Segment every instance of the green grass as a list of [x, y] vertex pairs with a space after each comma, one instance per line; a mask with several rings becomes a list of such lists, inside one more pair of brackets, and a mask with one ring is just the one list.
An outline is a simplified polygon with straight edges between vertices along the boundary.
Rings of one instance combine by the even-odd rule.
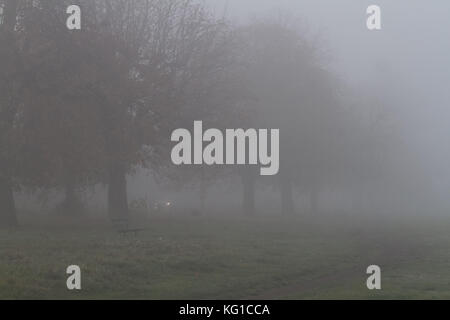
[[[389, 219], [374, 221], [350, 218], [337, 222], [268, 219], [241, 219], [154, 217], [140, 225], [146, 229], [137, 235], [120, 235], [107, 224], [91, 221], [87, 225], [24, 221], [20, 230], [12, 231], [0, 230], [0, 299], [202, 299], [382, 299], [450, 299], [450, 219], [409, 220]], [[365, 286], [367, 276], [365, 270], [369, 264], [378, 264], [382, 269], [382, 290], [370, 291]], [[78, 264], [82, 270], [82, 291], [69, 291], [66, 287], [66, 266]]]

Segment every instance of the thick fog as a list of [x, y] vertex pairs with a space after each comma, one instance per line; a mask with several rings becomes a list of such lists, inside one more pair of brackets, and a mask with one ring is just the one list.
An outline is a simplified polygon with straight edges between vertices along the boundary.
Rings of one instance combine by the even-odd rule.
[[[450, 208], [447, 194], [450, 189], [450, 173], [448, 166], [450, 159], [450, 149], [447, 141], [450, 136], [450, 94], [449, 90], [450, 84], [450, 2], [443, 0], [438, 0], [430, 3], [419, 0], [378, 1], [328, 0], [282, 0], [278, 1], [264, 0], [215, 0], [213, 5], [217, 15], [225, 15], [236, 22], [244, 24], [255, 19], [273, 16], [278, 16], [292, 24], [297, 25], [312, 39], [317, 39], [327, 55], [329, 65], [341, 79], [357, 90], [395, 96], [396, 102], [390, 105], [398, 126], [402, 127], [403, 137], [412, 154], [420, 163], [425, 173], [431, 180], [429, 187], [430, 203], [434, 204], [426, 214]], [[382, 12], [382, 30], [370, 32], [366, 26], [366, 8], [372, 4], [380, 5]], [[417, 185], [423, 183], [418, 175]], [[410, 165], [407, 158], [404, 166]]]
[[[428, 163], [430, 167], [437, 166], [440, 175], [449, 176], [445, 167], [449, 157], [449, 150], [445, 142], [450, 135], [449, 117], [450, 53], [450, 2], [443, 0], [439, 0], [429, 3], [419, 0], [376, 1], [330, 0], [281, 0], [277, 1], [265, 0], [214, 0], [216, 14], [223, 14], [242, 23], [257, 18], [278, 15], [306, 27], [306, 31], [310, 37], [319, 37], [323, 46], [328, 50], [330, 65], [346, 82], [355, 87], [366, 86], [370, 89], [375, 83], [391, 89], [405, 102], [395, 106], [401, 115], [408, 129], [408, 139]], [[371, 4], [378, 4], [382, 11], [382, 30], [373, 32], [367, 31], [365, 9]]]
[[[449, 298], [450, 196], [450, 1], [442, 0], [77, 0], [75, 5], [71, 0], [0, 0], [0, 298], [137, 299], [305, 299]], [[190, 312], [183, 307], [176, 311], [181, 316]]]
[[[402, 167], [409, 167], [409, 178], [393, 186], [386, 182], [380, 189], [387, 189], [390, 197], [401, 199], [394, 210], [387, 208], [389, 214], [399, 211], [412, 214], [446, 214], [450, 206], [447, 193], [450, 188], [450, 173], [448, 167], [450, 156], [448, 145], [450, 111], [449, 107], [450, 95], [450, 27], [449, 23], [450, 5], [447, 1], [435, 1], [429, 5], [420, 0], [376, 1], [382, 11], [382, 31], [369, 31], [366, 26], [366, 9], [374, 1], [292, 0], [215, 0], [207, 2], [218, 17], [222, 16], [237, 24], [244, 25], [256, 20], [273, 19], [280, 20], [299, 30], [306, 37], [317, 44], [323, 57], [323, 63], [351, 88], [362, 95], [380, 95], [390, 99], [387, 111], [401, 134], [402, 141], [408, 152], [402, 160]], [[375, 203], [388, 201], [385, 195], [376, 192], [369, 196], [373, 201], [366, 204], [365, 209], [371, 211]], [[222, 191], [215, 196], [212, 192], [210, 201], [213, 205], [225, 197]], [[278, 201], [275, 194], [271, 204]], [[231, 199], [240, 199], [237, 194]], [[328, 210], [333, 211], [332, 204]]]
[[[354, 202], [360, 202], [360, 210], [376, 213], [382, 212], [389, 214], [396, 212], [415, 214], [445, 213], [450, 207], [447, 193], [450, 188], [450, 174], [448, 167], [450, 156], [447, 139], [450, 135], [449, 117], [450, 51], [450, 28], [449, 24], [450, 4], [446, 1], [436, 1], [426, 5], [420, 0], [375, 1], [331, 0], [213, 0], [203, 2], [219, 20], [223, 18], [237, 29], [259, 21], [275, 21], [294, 30], [304, 39], [315, 47], [318, 64], [338, 80], [338, 88], [342, 89], [339, 108], [351, 108], [363, 125], [371, 126], [378, 116], [382, 118], [386, 125], [380, 126], [374, 125], [373, 130], [392, 148], [398, 150], [394, 160], [384, 161], [377, 176], [385, 175], [387, 179], [366, 178], [350, 172], [342, 173], [345, 181], [355, 179], [356, 183], [343, 183], [331, 186], [325, 182], [318, 192], [320, 207], [327, 212], [350, 210]], [[202, 187], [195, 181], [184, 185], [168, 181], [158, 171], [156, 179], [153, 171], [138, 168], [128, 173], [128, 195], [131, 202], [146, 201], [150, 203], [173, 200], [181, 208], [199, 208], [198, 190]], [[239, 208], [242, 196], [239, 178], [232, 176], [208, 182], [206, 201], [209, 210], [222, 212], [224, 206]], [[260, 198], [256, 205], [276, 211], [280, 200], [277, 189], [272, 183], [257, 182], [256, 199]], [[96, 212], [106, 210], [105, 195], [106, 189], [101, 183], [82, 190], [83, 195]], [[382, 30], [369, 31], [366, 26], [366, 9], [371, 3], [381, 6]], [[62, 197], [57, 189], [38, 188], [40, 202], [49, 208], [55, 205]], [[311, 207], [310, 190], [302, 190], [304, 186], [294, 189], [298, 214]], [[36, 189], [32, 190], [31, 199], [28, 191], [18, 193], [18, 207], [27, 208], [36, 204]], [[376, 101], [375, 106], [369, 103], [362, 108], [358, 103], [365, 100]], [[280, 161], [291, 156], [287, 148], [280, 156]], [[276, 111], [279, 106], [275, 103], [265, 107]], [[280, 115], [287, 119], [291, 116], [280, 111]], [[282, 124], [279, 129], [282, 137], [285, 130]], [[384, 131], [393, 129], [395, 133], [390, 135]], [[346, 156], [352, 157], [352, 148]], [[390, 170], [399, 174], [390, 176]], [[319, 92], [323, 88], [314, 88]]]

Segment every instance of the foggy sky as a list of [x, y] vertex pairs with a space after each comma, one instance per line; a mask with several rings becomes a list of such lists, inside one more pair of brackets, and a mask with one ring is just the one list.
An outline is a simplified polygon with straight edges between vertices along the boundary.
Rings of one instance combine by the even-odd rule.
[[[448, 167], [450, 162], [450, 92], [450, 2], [446, 0], [373, 0], [369, 1], [361, 0], [210, 0], [206, 2], [213, 6], [217, 15], [226, 12], [227, 17], [235, 22], [244, 23], [250, 19], [278, 14], [294, 19], [302, 19], [302, 24], [310, 35], [321, 37], [323, 46], [330, 52], [330, 67], [347, 83], [355, 87], [369, 86], [374, 83], [392, 87], [403, 103], [396, 105], [394, 111], [400, 114], [407, 133], [406, 140], [429, 171], [443, 196], [450, 190], [450, 176]], [[380, 5], [382, 12], [382, 31], [369, 31], [366, 27], [366, 8], [372, 4]], [[380, 65], [387, 69], [379, 70]]]

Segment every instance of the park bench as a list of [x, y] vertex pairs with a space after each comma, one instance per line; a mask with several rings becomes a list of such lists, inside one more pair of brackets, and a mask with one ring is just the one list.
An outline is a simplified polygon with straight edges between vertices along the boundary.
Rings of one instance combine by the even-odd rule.
[[139, 232], [143, 230], [143, 228], [139, 228], [131, 227], [130, 224], [130, 218], [119, 217], [117, 218], [111, 218], [111, 221], [115, 230], [120, 234], [130, 234], [137, 235], [138, 233]]

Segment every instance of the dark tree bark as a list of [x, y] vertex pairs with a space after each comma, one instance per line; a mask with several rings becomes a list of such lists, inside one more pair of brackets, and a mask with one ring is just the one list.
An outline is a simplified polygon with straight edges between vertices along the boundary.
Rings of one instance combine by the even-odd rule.
[[13, 32], [16, 22], [18, 4], [18, 0], [7, 0], [6, 3], [4, 10], [3, 25], [5, 29], [11, 32]]
[[362, 214], [364, 211], [364, 190], [362, 186], [360, 186], [354, 190], [351, 195], [351, 209], [352, 213], [358, 214]]
[[250, 168], [242, 170], [241, 176], [243, 185], [243, 213], [248, 216], [254, 216], [256, 211], [255, 210], [255, 189], [256, 179], [254, 171]]
[[84, 214], [85, 209], [81, 200], [77, 192], [75, 180], [74, 176], [69, 176], [66, 178], [65, 191], [65, 197], [62, 204], [62, 214], [70, 216], [79, 216]]
[[9, 178], [0, 178], [0, 226], [5, 227], [17, 227], [18, 223], [16, 215], [16, 209], [15, 205], [13, 189], [11, 181]]
[[127, 219], [129, 212], [127, 194], [126, 169], [124, 165], [119, 163], [114, 163], [110, 165], [109, 172], [108, 197], [108, 213], [111, 219], [123, 218]]
[[294, 213], [294, 204], [293, 197], [292, 182], [290, 178], [286, 176], [284, 176], [284, 177], [280, 179], [280, 183], [281, 203], [281, 211], [283, 215], [288, 216], [293, 215]]
[[[18, 225], [16, 214], [16, 210], [14, 198], [13, 186], [10, 175], [0, 173], [0, 226], [7, 227], [14, 227]], [[5, 3], [2, 26], [0, 24], [0, 31], [6, 31], [7, 36], [5, 40], [6, 41], [5, 46], [15, 47], [13, 36], [14, 28], [16, 23], [18, 0], [9, 0]], [[14, 113], [8, 112], [9, 116], [2, 120], [9, 125], [12, 121]], [[2, 163], [0, 165], [0, 169], [6, 169], [7, 172], [8, 164]], [[5, 117], [5, 114], [0, 116]]]
[[110, 219], [129, 219], [129, 214], [128, 199], [127, 195], [126, 166], [123, 157], [122, 147], [123, 141], [120, 130], [122, 127], [120, 119], [124, 118], [120, 106], [108, 105], [106, 97], [102, 94], [100, 89], [99, 93], [95, 93], [101, 108], [103, 122], [102, 123], [105, 136], [105, 143], [106, 153], [109, 159], [107, 162], [107, 206], [108, 214]]
[[201, 173], [200, 192], [199, 196], [200, 204], [200, 212], [203, 214], [205, 210], [206, 199], [207, 193], [207, 188], [206, 181], [204, 175], [204, 173], [203, 169]]
[[313, 184], [310, 191], [310, 206], [311, 214], [314, 215], [318, 214], [319, 206], [318, 192], [319, 193], [317, 186], [314, 184]]

